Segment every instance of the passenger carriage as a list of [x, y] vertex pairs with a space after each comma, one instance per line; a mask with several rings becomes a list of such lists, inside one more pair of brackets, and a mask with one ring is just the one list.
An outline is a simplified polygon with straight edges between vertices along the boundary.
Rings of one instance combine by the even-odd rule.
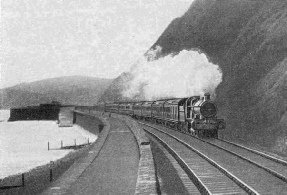
[[142, 117], [147, 121], [152, 121], [152, 111], [151, 107], [153, 103], [153, 101], [145, 101], [147, 102], [143, 102], [141, 106], [142, 110]]
[[133, 114], [133, 103], [123, 102], [125, 103], [120, 103], [119, 106], [119, 113], [121, 114], [130, 115], [128, 116], [133, 116], [134, 112]]
[[143, 119], [142, 110], [142, 104], [145, 102], [137, 102], [133, 104], [133, 117], [137, 119]]
[[152, 117], [154, 121], [154, 122], [159, 123], [163, 123], [165, 121], [163, 113], [163, 108], [165, 101], [166, 100], [158, 100], [160, 101], [155, 101], [153, 102], [151, 107], [152, 113]]
[[107, 103], [105, 106], [105, 110], [106, 112], [115, 113], [119, 113], [119, 103]]

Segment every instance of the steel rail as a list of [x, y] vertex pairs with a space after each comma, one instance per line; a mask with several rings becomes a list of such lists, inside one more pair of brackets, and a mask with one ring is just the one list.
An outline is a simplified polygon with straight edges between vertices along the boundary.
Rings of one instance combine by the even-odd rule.
[[281, 159], [275, 157], [264, 153], [254, 149], [249, 148], [245, 146], [232, 142], [222, 139], [218, 138], [217, 140], [219, 140], [223, 142], [225, 142], [232, 145], [237, 146], [237, 147], [242, 148], [251, 152], [259, 155], [266, 158], [276, 162], [285, 166], [287, 166], [287, 161], [285, 161]]
[[147, 133], [151, 135], [163, 145], [171, 154], [176, 160], [182, 168], [187, 174], [189, 177], [194, 183], [197, 187], [201, 194], [206, 194], [210, 195], [212, 194], [200, 179], [200, 178], [197, 177], [193, 170], [189, 168], [189, 167], [183, 159], [178, 155], [176, 151], [175, 151], [163, 140], [157, 136], [153, 133], [145, 129], [144, 129]]
[[[256, 162], [246, 158], [234, 152], [230, 151], [227, 149], [210, 142], [206, 140], [198, 138], [199, 137], [191, 136], [192, 137], [199, 140], [211, 145], [227, 152], [234, 155], [239, 158], [248, 162], [266, 171], [276, 177], [287, 183], [287, 177], [284, 176], [279, 173], [276, 172], [259, 164]], [[153, 127], [147, 124], [141, 123], [139, 124], [143, 124], [153, 128], [156, 128], [154, 127]]]
[[[217, 168], [229, 178], [233, 181], [240, 187], [249, 194], [255, 195], [259, 195], [259, 194], [256, 190], [249, 186], [244, 182], [231, 173], [227, 170], [211, 159], [202, 153], [185, 142], [172, 135], [161, 130], [157, 128], [153, 127], [149, 125], [146, 126], [148, 126], [169, 136], [175, 139], [179, 142], [181, 143], [196, 153], [200, 156], [205, 159], [211, 164]], [[145, 129], [143, 129], [146, 131], [149, 131]], [[142, 124], [144, 123], [140, 123]], [[144, 124], [145, 125], [147, 124]]]

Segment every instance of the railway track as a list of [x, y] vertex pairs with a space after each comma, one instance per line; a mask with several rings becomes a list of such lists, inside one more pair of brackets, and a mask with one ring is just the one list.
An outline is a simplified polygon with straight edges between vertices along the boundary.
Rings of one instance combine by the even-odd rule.
[[287, 166], [287, 161], [279, 158], [262, 152], [257, 150], [246, 147], [242, 145], [238, 144], [225, 140], [219, 138], [215, 140], [219, 140], [224, 143], [225, 143], [238, 147], [242, 149], [244, 149], [254, 154], [256, 154], [260, 156], [264, 157], [278, 163], [283, 165], [286, 166]]
[[[145, 129], [153, 136], [158, 136], [162, 141], [166, 142], [166, 146], [176, 150], [181, 154], [185, 154], [189, 152], [181, 152], [182, 148], [188, 148], [202, 157], [204, 156], [210, 159], [209, 161], [213, 166], [220, 170], [221, 174], [227, 175], [224, 178], [229, 178], [234, 183], [225, 183], [225, 181], [220, 184], [220, 189], [228, 189], [231, 191], [222, 191], [221, 194], [241, 194], [242, 192], [237, 192], [238, 188], [234, 188], [234, 184], [249, 194], [287, 194], [287, 177], [286, 162], [282, 160], [260, 152], [236, 145], [220, 140], [215, 139], [205, 140], [200, 139], [163, 127], [156, 128], [152, 126], [143, 123], [139, 123], [145, 125]], [[210, 168], [200, 161], [195, 160], [193, 163], [187, 163], [187, 165], [193, 164], [194, 165], [197, 163], [201, 170], [208, 173]], [[216, 185], [216, 178], [214, 178], [209, 181], [211, 185], [210, 190]], [[181, 146], [175, 147], [172, 139], [181, 143]], [[215, 194], [220, 193], [217, 191], [211, 191], [207, 193]], [[186, 157], [185, 162], [190, 162], [193, 160]], [[198, 168], [191, 169], [192, 170], [197, 170]], [[190, 155], [195, 159], [194, 155]]]
[[180, 194], [184, 195], [186, 194], [199, 195], [201, 194], [189, 176], [178, 162], [169, 152], [157, 139], [152, 136], [148, 136], [151, 142], [151, 146], [153, 149], [153, 154], [154, 160], [156, 167], [156, 171], [158, 186], [158, 190], [159, 194]]
[[201, 194], [259, 194], [246, 184], [237, 178], [218, 164], [199, 151], [192, 147], [187, 143], [180, 140], [175, 137], [171, 136], [160, 131], [156, 131], [150, 128], [151, 129], [144, 128], [148, 133], [156, 139], [169, 151], [189, 177], [197, 187]]
[[227, 141], [223, 140], [212, 139], [212, 140], [207, 141], [207, 143], [226, 151], [246, 160], [247, 161], [263, 169], [273, 175], [281, 179], [282, 181], [287, 182], [287, 162], [277, 158], [271, 156], [260, 152], [255, 150], [250, 149]]

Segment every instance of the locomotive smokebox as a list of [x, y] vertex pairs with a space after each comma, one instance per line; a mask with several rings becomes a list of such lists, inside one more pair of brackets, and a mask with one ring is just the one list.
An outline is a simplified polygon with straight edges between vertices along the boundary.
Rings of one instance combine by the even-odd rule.
[[192, 110], [195, 115], [198, 115], [205, 118], [210, 118], [216, 116], [217, 112], [217, 108], [215, 103], [213, 103], [210, 99], [210, 94], [208, 93], [209, 94], [205, 93], [201, 100], [199, 100], [193, 104]]

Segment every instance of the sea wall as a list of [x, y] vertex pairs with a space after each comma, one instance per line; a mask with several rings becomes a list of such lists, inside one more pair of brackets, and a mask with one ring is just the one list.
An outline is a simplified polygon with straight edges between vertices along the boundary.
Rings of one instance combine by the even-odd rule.
[[9, 121], [29, 120], [57, 120], [58, 118], [59, 113], [60, 109], [59, 107], [51, 107], [47, 108], [47, 107], [36, 106], [34, 107], [15, 108], [11, 108], [10, 112], [10, 116]]
[[98, 118], [92, 115], [85, 114], [81, 112], [77, 111], [73, 112], [75, 113], [74, 118], [75, 116], [75, 124], [79, 125], [80, 126], [86, 130], [94, 134], [98, 135], [102, 130], [104, 126], [103, 122]]

